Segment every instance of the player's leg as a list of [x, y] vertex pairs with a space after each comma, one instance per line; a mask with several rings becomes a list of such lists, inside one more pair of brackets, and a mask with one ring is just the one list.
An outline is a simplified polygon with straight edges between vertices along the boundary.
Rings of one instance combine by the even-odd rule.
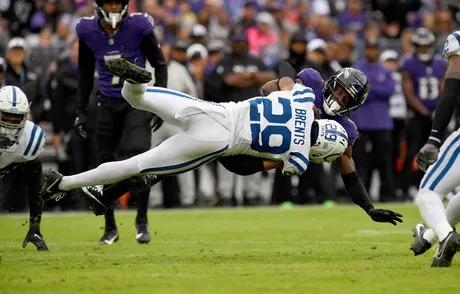
[[[99, 164], [110, 162], [115, 160], [115, 152], [120, 140], [120, 126], [123, 124], [116, 118], [119, 102], [105, 97], [99, 97], [97, 110], [96, 133], [96, 140]], [[105, 227], [103, 235], [99, 241], [102, 246], [106, 244], [110, 245], [114, 242], [118, 241], [119, 237], [115, 219], [113, 206], [111, 206], [104, 215]]]
[[422, 180], [417, 198], [417, 202], [422, 216], [429, 227], [433, 229], [440, 241], [440, 246], [434, 258], [432, 266], [450, 266], [452, 259], [454, 255], [460, 247], [460, 235], [454, 232], [452, 227], [448, 221], [442, 200], [447, 194], [460, 184], [460, 177], [457, 171], [460, 169], [460, 132], [453, 132], [441, 147], [438, 161], [429, 168]]
[[193, 117], [189, 118], [190, 122], [186, 132], [177, 135], [165, 141], [157, 147], [137, 156], [128, 159], [123, 161], [105, 163], [94, 169], [80, 174], [64, 177], [53, 171], [49, 172], [45, 177], [45, 183], [42, 189], [45, 198], [57, 193], [81, 187], [96, 185], [112, 184], [119, 181], [146, 173], [161, 175], [165, 175], [176, 174], [191, 170], [222, 155], [228, 147], [229, 137], [229, 131], [210, 117], [200, 114]]
[[[122, 138], [119, 147], [118, 154], [120, 159], [125, 159], [148, 151], [151, 147], [151, 135], [150, 122], [153, 117], [152, 113], [135, 109], [128, 105], [125, 106], [125, 119]], [[148, 226], [148, 219], [147, 215], [149, 196], [149, 190], [145, 190], [141, 191], [130, 191], [132, 196], [135, 198], [137, 206], [137, 215], [135, 220], [136, 234], [136, 239], [139, 243], [144, 244], [150, 242], [150, 234]]]
[[123, 97], [135, 108], [147, 111], [154, 113], [167, 122], [182, 129], [183, 129], [188, 122], [182, 118], [187, 115], [180, 112], [186, 108], [195, 107], [198, 112], [200, 107], [212, 108], [217, 111], [221, 110], [225, 112], [225, 107], [219, 104], [208, 102], [177, 91], [163, 88], [153, 87], [149, 87], [147, 88], [145, 84], [131, 84], [125, 81], [122, 91]]

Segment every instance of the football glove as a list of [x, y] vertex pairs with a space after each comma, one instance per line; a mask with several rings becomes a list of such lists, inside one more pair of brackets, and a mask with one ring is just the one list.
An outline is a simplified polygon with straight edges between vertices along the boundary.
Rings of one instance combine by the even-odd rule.
[[78, 135], [82, 138], [87, 138], [86, 125], [86, 115], [83, 114], [79, 114], [76, 119], [74, 125], [76, 131]]
[[373, 208], [368, 211], [368, 215], [372, 218], [373, 221], [378, 222], [386, 222], [391, 223], [396, 226], [396, 221], [403, 223], [401, 222], [403, 222], [401, 218], [399, 218], [403, 216], [401, 214], [391, 211], [392, 210], [378, 209]]
[[418, 154], [417, 157], [416, 161], [419, 168], [421, 170], [425, 173], [429, 166], [436, 162], [438, 158], [439, 150], [435, 145], [428, 143], [426, 143], [421, 149]]
[[7, 149], [14, 145], [14, 144], [18, 142], [17, 140], [12, 139], [7, 136], [3, 134], [0, 134], [0, 149]]
[[25, 248], [29, 242], [33, 243], [36, 247], [38, 251], [48, 251], [48, 248], [41, 233], [39, 229], [34, 228], [30, 228], [23, 242], [22, 247]]

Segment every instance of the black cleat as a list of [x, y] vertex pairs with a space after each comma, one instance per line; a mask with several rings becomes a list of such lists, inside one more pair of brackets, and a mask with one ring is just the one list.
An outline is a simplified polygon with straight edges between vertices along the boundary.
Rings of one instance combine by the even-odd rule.
[[424, 253], [431, 248], [432, 244], [430, 244], [427, 240], [423, 238], [423, 234], [425, 233], [426, 229], [425, 224], [423, 223], [418, 223], [413, 229], [413, 235], [415, 238], [414, 242], [412, 244], [410, 249], [413, 251], [415, 256], [420, 255]]
[[117, 228], [110, 228], [110, 227], [105, 229], [104, 233], [99, 242], [100, 245], [111, 245], [119, 240], [119, 236]]
[[132, 190], [137, 192], [141, 192], [145, 190], [149, 189], [162, 180], [162, 177], [161, 177], [157, 175], [149, 174], [145, 174], [141, 176], [132, 177], [125, 180], [123, 181], [128, 183], [131, 191]]
[[147, 70], [130, 62], [124, 58], [117, 58], [106, 61], [106, 67], [108, 71], [117, 76], [121, 77], [127, 81], [134, 84], [143, 84], [147, 83], [152, 80], [152, 74]]
[[136, 221], [135, 228], [136, 226], [136, 239], [139, 244], [147, 244], [150, 242], [151, 238], [147, 220], [145, 219], [146, 220]]
[[53, 195], [60, 194], [55, 197], [56, 201], [58, 201], [62, 198], [65, 193], [64, 191], [59, 190], [59, 185], [62, 181], [63, 175], [58, 172], [54, 170], [50, 169], [44, 176], [44, 183], [41, 190], [41, 197], [42, 201], [46, 201], [50, 199]]
[[105, 214], [108, 209], [112, 207], [113, 206], [109, 203], [105, 203], [103, 199], [103, 186], [87, 186], [89, 187], [84, 187], [80, 189], [80, 193], [83, 198], [85, 199], [88, 204], [88, 205], [91, 210], [96, 216]]
[[460, 248], [460, 235], [453, 231], [441, 242], [440, 241], [439, 247], [433, 259], [432, 267], [450, 267], [454, 256]]

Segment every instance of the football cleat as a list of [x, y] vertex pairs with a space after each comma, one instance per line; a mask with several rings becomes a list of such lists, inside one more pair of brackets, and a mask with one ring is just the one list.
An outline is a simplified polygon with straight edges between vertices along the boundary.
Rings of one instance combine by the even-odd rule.
[[107, 228], [107, 226], [104, 232], [104, 233], [99, 242], [100, 245], [111, 245], [119, 240], [119, 236], [117, 228]]
[[149, 230], [148, 223], [146, 219], [143, 219], [139, 221], [136, 220], [136, 225], [135, 223], [136, 231], [136, 239], [139, 244], [147, 244], [150, 242], [151, 238], [150, 232]]
[[412, 229], [415, 239], [410, 248], [414, 253], [415, 256], [420, 255], [424, 253], [431, 248], [432, 244], [431, 244], [425, 239], [423, 237], [424, 234], [427, 229], [424, 223], [419, 223]]
[[41, 197], [42, 201], [46, 201], [48, 200], [54, 195], [58, 194], [55, 199], [58, 201], [62, 198], [64, 197], [65, 192], [60, 190], [59, 189], [59, 185], [62, 181], [63, 175], [58, 172], [54, 170], [50, 169], [44, 176], [44, 183], [41, 190]]
[[142, 84], [147, 83], [152, 80], [152, 74], [147, 70], [130, 62], [124, 58], [114, 58], [116, 59], [111, 59], [106, 62], [106, 67], [108, 71], [117, 76], [121, 77], [127, 81], [134, 84]]
[[460, 235], [455, 232], [456, 231], [451, 231], [445, 239], [441, 243], [440, 241], [439, 247], [436, 252], [434, 256], [433, 261], [431, 267], [450, 267], [452, 262], [453, 257], [460, 248]]
[[88, 205], [91, 210], [96, 216], [105, 214], [108, 209], [112, 207], [113, 206], [109, 203], [105, 203], [103, 199], [103, 186], [87, 186], [89, 187], [84, 187], [80, 189], [80, 195], [85, 199], [88, 204]]

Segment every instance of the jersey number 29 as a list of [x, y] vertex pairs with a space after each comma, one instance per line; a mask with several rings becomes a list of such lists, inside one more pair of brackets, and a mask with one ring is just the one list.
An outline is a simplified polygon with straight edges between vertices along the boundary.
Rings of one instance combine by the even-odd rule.
[[[252, 141], [251, 148], [256, 151], [260, 152], [276, 154], [281, 154], [286, 152], [289, 150], [291, 141], [291, 132], [285, 124], [292, 118], [291, 100], [284, 98], [278, 98], [278, 102], [282, 107], [282, 114], [273, 114], [273, 104], [271, 100], [266, 98], [255, 98], [250, 101], [250, 122]], [[263, 116], [268, 123], [262, 131], [261, 126], [261, 115], [258, 104], [262, 104]], [[278, 146], [273, 146], [269, 143], [272, 136], [277, 136], [280, 140], [282, 144], [275, 144]]]

